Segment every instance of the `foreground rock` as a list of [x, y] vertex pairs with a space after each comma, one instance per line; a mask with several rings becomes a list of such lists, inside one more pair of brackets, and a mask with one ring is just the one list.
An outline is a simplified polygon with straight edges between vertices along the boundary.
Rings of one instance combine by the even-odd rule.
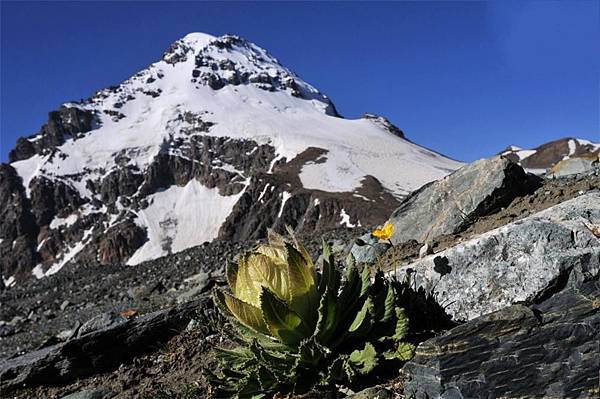
[[592, 155], [569, 158], [563, 160], [559, 162], [550, 169], [547, 175], [552, 178], [557, 178], [579, 174], [593, 173], [594, 172], [600, 170], [600, 160], [598, 154]]
[[520, 166], [506, 158], [497, 157], [478, 161], [465, 166], [452, 174], [436, 182], [426, 185], [409, 196], [394, 212], [389, 221], [396, 227], [391, 240], [395, 244], [413, 239], [425, 243], [430, 239], [441, 235], [457, 233], [469, 226], [477, 217], [489, 214], [507, 205], [515, 198], [533, 191], [539, 186], [538, 180], [526, 174]]
[[11, 359], [0, 361], [0, 391], [21, 388], [66, 383], [113, 368], [135, 356], [154, 349], [160, 344], [168, 340], [183, 330], [198, 310], [211, 305], [209, 299], [200, 299], [183, 304], [176, 307], [157, 311], [129, 321], [115, 323], [102, 329], [85, 334], [77, 338]]
[[409, 274], [416, 285], [432, 291], [449, 314], [458, 320], [469, 320], [517, 303], [530, 303], [562, 288], [572, 273], [594, 279], [600, 272], [600, 241], [585, 225], [600, 225], [600, 192], [591, 192], [553, 207], [529, 217], [496, 229], [396, 270], [401, 280]]
[[479, 318], [453, 329], [441, 336], [429, 340], [418, 347], [416, 357], [403, 368], [410, 378], [405, 388], [405, 394], [409, 397], [436, 399], [434, 398], [596, 398], [600, 396], [600, 283], [597, 279], [577, 286], [573, 282], [579, 278], [572, 276], [571, 287], [532, 307], [515, 305]]

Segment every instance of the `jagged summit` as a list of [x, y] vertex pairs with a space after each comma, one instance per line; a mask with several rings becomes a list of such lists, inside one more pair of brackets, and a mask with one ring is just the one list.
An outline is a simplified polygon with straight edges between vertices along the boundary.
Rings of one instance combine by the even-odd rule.
[[178, 40], [188, 45], [197, 49], [203, 48], [207, 46], [207, 45], [218, 37], [206, 33], [200, 32], [192, 32], [187, 34]]
[[288, 225], [305, 232], [343, 226], [365, 226], [383, 222], [401, 198], [413, 190], [458, 168], [461, 164], [406, 140], [402, 131], [384, 118], [370, 114], [355, 120], [340, 118], [329, 98], [286, 68], [264, 49], [235, 35], [214, 36], [193, 32], [172, 44], [161, 58], [119, 85], [98, 91], [84, 102], [68, 102], [50, 114], [48, 122], [34, 135], [20, 139], [10, 155], [11, 163], [0, 168], [0, 196], [3, 212], [0, 224], [0, 255], [4, 280], [33, 273], [38, 277], [54, 273], [69, 263], [138, 263], [219, 238], [237, 240], [262, 238], [268, 228]]

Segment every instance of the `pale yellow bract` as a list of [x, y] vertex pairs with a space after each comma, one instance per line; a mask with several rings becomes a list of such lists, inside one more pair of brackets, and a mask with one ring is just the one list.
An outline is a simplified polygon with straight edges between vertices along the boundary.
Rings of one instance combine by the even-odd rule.
[[393, 234], [394, 230], [394, 225], [390, 223], [386, 223], [382, 228], [378, 228], [373, 231], [372, 235], [380, 239], [381, 240], [389, 240]]

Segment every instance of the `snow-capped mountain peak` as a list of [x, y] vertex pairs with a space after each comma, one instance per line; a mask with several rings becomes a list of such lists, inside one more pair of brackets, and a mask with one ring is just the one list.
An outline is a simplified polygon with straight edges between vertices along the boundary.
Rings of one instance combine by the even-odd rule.
[[[11, 164], [2, 166], [3, 190], [18, 198], [23, 214], [6, 218], [0, 224], [34, 222], [0, 236], [0, 257], [4, 258], [2, 276], [25, 275], [34, 267], [36, 277], [55, 272], [73, 260], [101, 263], [127, 262], [134, 264], [215, 239], [245, 239], [262, 237], [268, 227], [279, 228], [288, 224], [303, 232], [341, 226], [370, 225], [384, 221], [400, 199], [409, 192], [458, 168], [461, 164], [406, 140], [402, 131], [385, 118], [369, 114], [355, 120], [340, 118], [329, 98], [286, 68], [264, 49], [233, 34], [219, 37], [193, 32], [172, 44], [162, 58], [117, 86], [98, 91], [86, 101], [65, 103], [49, 120], [36, 135], [20, 139], [10, 155]], [[18, 257], [11, 255], [11, 244], [21, 239], [23, 250]], [[13, 210], [15, 204], [0, 204]]]

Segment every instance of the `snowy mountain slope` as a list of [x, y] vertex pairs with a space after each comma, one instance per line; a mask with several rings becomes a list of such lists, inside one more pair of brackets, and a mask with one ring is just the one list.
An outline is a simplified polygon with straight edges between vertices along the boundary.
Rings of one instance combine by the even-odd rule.
[[[363, 119], [349, 120], [339, 117], [331, 100], [295, 75], [260, 47], [236, 36], [215, 37], [195, 32], [175, 42], [159, 61], [117, 86], [100, 91], [82, 103], [67, 103], [53, 113], [37, 135], [20, 139], [10, 155], [11, 163], [0, 170], [0, 197], [6, 224], [11, 223], [19, 228], [0, 227], [0, 250], [3, 279], [27, 275], [35, 267], [36, 277], [57, 271], [71, 259], [89, 263], [141, 262], [214, 239], [245, 239], [263, 236], [267, 227], [281, 227], [287, 223], [304, 232], [341, 225], [364, 225], [382, 222], [398, 200], [411, 191], [458, 168], [461, 164], [406, 140], [400, 130], [381, 117], [366, 115]], [[11, 255], [13, 245], [19, 245], [19, 255]]]

